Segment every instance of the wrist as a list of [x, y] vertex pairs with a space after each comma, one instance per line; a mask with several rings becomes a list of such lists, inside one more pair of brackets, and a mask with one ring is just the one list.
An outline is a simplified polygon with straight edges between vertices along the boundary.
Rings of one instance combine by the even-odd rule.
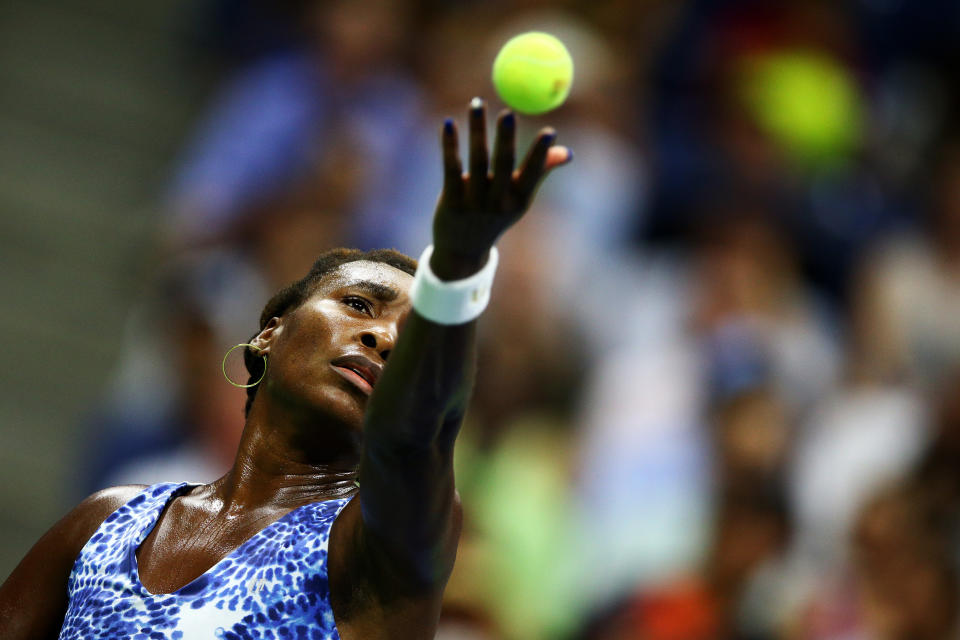
[[[491, 288], [498, 261], [498, 253], [496, 247], [491, 247], [484, 259], [455, 260], [446, 273], [447, 277], [462, 271], [471, 271], [464, 276], [451, 280], [443, 280], [433, 270], [433, 245], [426, 248], [420, 258], [419, 263], [410, 291], [412, 305], [419, 315], [438, 324], [449, 325], [464, 324], [478, 317], [486, 307], [489, 301]], [[446, 258], [441, 254], [441, 265]]]
[[485, 266], [489, 258], [490, 251], [488, 249], [479, 255], [474, 254], [470, 255], [461, 254], [435, 247], [429, 260], [429, 266], [432, 272], [441, 280], [450, 281], [464, 279], [477, 273]]

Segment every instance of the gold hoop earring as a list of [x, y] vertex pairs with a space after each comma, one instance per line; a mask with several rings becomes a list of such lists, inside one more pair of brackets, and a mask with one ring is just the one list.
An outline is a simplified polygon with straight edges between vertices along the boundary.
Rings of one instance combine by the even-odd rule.
[[231, 380], [226, 372], [225, 367], [227, 358], [231, 352], [240, 347], [251, 347], [261, 352], [262, 349], [252, 344], [246, 343], [240, 343], [230, 348], [225, 355], [223, 359], [222, 366], [223, 375], [231, 385], [240, 388], [250, 388], [259, 384], [265, 378], [267, 363], [267, 356], [263, 354], [264, 366], [263, 375], [256, 382], [249, 384], [238, 384]]

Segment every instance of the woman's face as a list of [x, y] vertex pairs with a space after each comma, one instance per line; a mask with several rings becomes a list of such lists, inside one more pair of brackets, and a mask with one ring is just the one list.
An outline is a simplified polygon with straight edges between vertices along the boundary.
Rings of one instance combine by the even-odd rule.
[[412, 306], [408, 294], [413, 278], [402, 270], [379, 262], [355, 261], [342, 265], [325, 277], [317, 290], [300, 307], [278, 319], [272, 319], [254, 342], [267, 350], [268, 370], [257, 398], [266, 391], [271, 400], [286, 409], [307, 414], [324, 414], [324, 421], [331, 419], [359, 432], [367, 402]]

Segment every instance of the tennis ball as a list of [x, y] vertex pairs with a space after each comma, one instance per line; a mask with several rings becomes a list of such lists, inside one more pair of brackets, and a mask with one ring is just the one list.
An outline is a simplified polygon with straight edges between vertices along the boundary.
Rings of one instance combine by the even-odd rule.
[[493, 64], [492, 80], [498, 94], [505, 103], [519, 112], [531, 115], [544, 113], [561, 105], [569, 94], [573, 78], [573, 61], [568, 51], [561, 41], [552, 35], [541, 32], [527, 32], [511, 38], [498, 53]]

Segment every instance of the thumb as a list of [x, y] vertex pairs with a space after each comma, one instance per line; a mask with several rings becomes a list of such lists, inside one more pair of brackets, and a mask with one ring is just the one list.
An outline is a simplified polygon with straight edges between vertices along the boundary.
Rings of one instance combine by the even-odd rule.
[[569, 163], [573, 158], [573, 152], [567, 147], [560, 145], [556, 145], [549, 148], [543, 170], [548, 171], [556, 167]]

